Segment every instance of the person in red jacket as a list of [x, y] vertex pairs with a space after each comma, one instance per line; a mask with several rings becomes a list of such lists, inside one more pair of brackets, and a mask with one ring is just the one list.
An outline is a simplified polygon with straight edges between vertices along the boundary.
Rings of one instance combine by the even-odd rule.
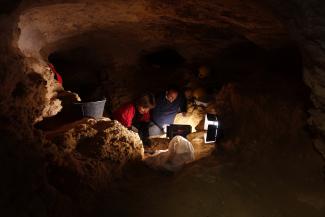
[[153, 94], [149, 93], [145, 94], [144, 94], [138, 98], [133, 102], [130, 102], [123, 105], [119, 108], [113, 112], [113, 118], [129, 129], [134, 131], [138, 133], [140, 137], [145, 142], [149, 135], [148, 130], [148, 125], [150, 121], [150, 112], [149, 114], [150, 109], [154, 108], [155, 106], [155, 98]]

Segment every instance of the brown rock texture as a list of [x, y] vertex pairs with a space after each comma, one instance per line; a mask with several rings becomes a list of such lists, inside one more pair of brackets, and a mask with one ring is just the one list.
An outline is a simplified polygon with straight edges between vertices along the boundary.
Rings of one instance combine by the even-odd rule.
[[[257, 159], [260, 162], [271, 162], [273, 158], [279, 157], [283, 154], [287, 155], [294, 154], [298, 154], [305, 144], [312, 145], [310, 137], [304, 129], [308, 115], [304, 111], [304, 106], [300, 99], [300, 90], [293, 87], [291, 92], [287, 92], [284, 97], [283, 91], [270, 91], [267, 86], [266, 89], [257, 93], [253, 91], [247, 91], [248, 88], [241, 85], [230, 83], [223, 87], [216, 97], [215, 108], [216, 114], [221, 117], [220, 124], [223, 130], [228, 133], [218, 142], [218, 147], [229, 153], [240, 157], [246, 163], [253, 162]], [[280, 81], [278, 81], [279, 86], [282, 86]]]
[[214, 143], [205, 143], [204, 140], [204, 132], [200, 131], [202, 132], [197, 132], [189, 134], [187, 137], [187, 139], [192, 143], [195, 153], [194, 151], [195, 160], [199, 160], [206, 157], [210, 156], [216, 148], [216, 144]]
[[315, 131], [315, 146], [319, 151], [321, 155], [325, 158], [325, 139], [324, 120], [325, 112], [324, 114], [325, 102], [325, 74], [324, 72], [325, 68], [324, 61], [325, 55], [324, 45], [325, 33], [324, 29], [325, 25], [325, 16], [323, 12], [325, 9], [325, 5], [323, 1], [317, 1], [317, 0], [306, 2], [294, 0], [285, 4], [280, 8], [279, 6], [283, 2], [277, 1], [269, 1], [272, 6], [278, 9], [274, 9], [282, 18], [284, 23], [287, 25], [290, 32], [291, 37], [297, 41], [300, 47], [303, 57], [304, 70], [303, 75], [305, 83], [309, 86], [311, 93], [310, 97], [315, 107], [310, 109], [310, 117], [308, 122]]
[[93, 158], [102, 160], [107, 159], [117, 162], [125, 163], [129, 160], [141, 160], [143, 153], [143, 147], [142, 142], [137, 134], [129, 130], [116, 121], [111, 120], [107, 118], [103, 118], [99, 120], [91, 119], [85, 119], [69, 126], [77, 125], [65, 132], [58, 132], [60, 129], [56, 132], [49, 135], [55, 143], [60, 151], [64, 153], [71, 153], [75, 151], [91, 156]]
[[[77, 187], [88, 187], [95, 191], [101, 190], [108, 187], [111, 179], [118, 176], [125, 164], [142, 160], [144, 153], [142, 142], [137, 134], [129, 130], [116, 121], [113, 121], [107, 118], [103, 118], [99, 120], [91, 119], [84, 119], [62, 127], [54, 132], [50, 132], [46, 135], [54, 144], [47, 150], [47, 154], [53, 156], [51, 164], [54, 172], [50, 170], [50, 179], [56, 187], [71, 194], [82, 190]], [[55, 174], [56, 170], [63, 171], [69, 171], [71, 177], [60, 174]], [[79, 180], [75, 187], [73, 183], [75, 180]], [[71, 186], [70, 189], [66, 189], [66, 186]], [[77, 186], [79, 182], [81, 186]]]
[[[195, 1], [181, 1], [175, 5], [167, 1], [95, 1], [90, 4], [88, 1], [80, 0], [62, 4], [61, 1], [42, 1], [32, 4], [28, 1], [22, 4], [18, 24], [20, 33], [16, 40], [17, 46], [23, 55], [34, 62], [29, 64], [40, 74], [46, 74], [46, 69], [47, 56], [52, 52], [56, 51], [73, 49], [81, 45], [86, 45], [96, 51], [95, 55], [100, 58], [98, 65], [105, 65], [110, 78], [115, 83], [106, 88], [106, 92], [112, 94], [113, 107], [116, 107], [125, 101], [131, 99], [130, 90], [135, 95], [145, 90], [135, 84], [141, 83], [141, 77], [145, 77], [153, 81], [148, 84], [147, 89], [163, 87], [163, 83], [175, 78], [176, 72], [167, 72], [162, 69], [149, 67], [145, 68], [138, 67], [144, 55], [149, 54], [166, 46], [174, 47], [187, 61], [202, 61], [216, 54], [222, 49], [233, 43], [252, 41], [260, 46], [268, 47], [280, 41], [288, 40], [286, 30], [279, 21], [268, 9], [254, 1], [238, 3], [237, 1], [228, 1], [217, 3], [209, 1], [203, 1], [199, 3]], [[42, 115], [52, 115], [58, 106], [54, 92], [50, 89], [51, 84], [48, 88], [47, 98], [51, 98]], [[72, 68], [68, 73], [65, 78], [74, 73]], [[74, 77], [83, 77], [77, 72]], [[167, 74], [159, 77], [158, 74]], [[155, 69], [156, 73], [152, 73]]]

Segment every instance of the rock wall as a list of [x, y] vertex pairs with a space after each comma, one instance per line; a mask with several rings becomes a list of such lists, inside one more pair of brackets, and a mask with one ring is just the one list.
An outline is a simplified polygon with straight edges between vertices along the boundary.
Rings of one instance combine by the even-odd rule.
[[311, 91], [310, 97], [314, 107], [309, 109], [310, 116], [309, 123], [314, 132], [314, 137], [315, 139], [314, 144], [316, 149], [325, 159], [325, 125], [324, 127], [325, 119], [325, 114], [324, 110], [325, 106], [325, 67], [324, 63], [325, 47], [324, 49], [325, 33], [324, 29], [325, 23], [325, 16], [323, 12], [325, 9], [325, 5], [324, 1], [314, 0], [308, 1], [292, 0], [285, 3], [282, 1], [268, 1], [269, 4], [273, 9], [277, 15], [288, 28], [291, 38], [295, 40], [299, 45], [303, 58], [304, 71], [303, 75], [305, 83], [307, 84]]
[[[1, 14], [0, 17], [1, 38], [0, 51], [0, 66], [1, 79], [0, 84], [1, 88], [0, 99], [0, 115], [1, 123], [0, 130], [1, 144], [0, 155], [2, 178], [0, 182], [1, 188], [1, 209], [4, 216], [21, 216], [25, 213], [33, 214], [37, 213], [35, 206], [39, 207], [40, 212], [44, 211], [49, 206], [45, 202], [41, 200], [42, 194], [51, 189], [46, 187], [44, 168], [44, 161], [40, 144], [42, 144], [40, 137], [34, 134], [32, 124], [36, 117], [42, 115], [42, 110], [44, 106], [42, 99], [45, 80], [40, 76], [31, 73], [27, 74], [28, 68], [25, 66], [23, 58], [14, 45], [12, 40], [15, 35], [19, 34], [16, 23], [16, 19], [10, 16]], [[54, 195], [49, 192], [49, 198]]]
[[310, 110], [310, 117], [309, 122], [311, 125], [317, 132], [315, 142], [315, 146], [325, 159], [325, 61], [325, 33], [324, 29], [325, 25], [325, 17], [323, 11], [325, 10], [325, 6], [324, 2], [315, 2], [302, 8], [305, 12], [304, 16], [307, 22], [305, 27], [303, 25], [303, 40], [304, 62], [304, 80], [311, 90], [311, 99], [314, 105], [314, 108]]

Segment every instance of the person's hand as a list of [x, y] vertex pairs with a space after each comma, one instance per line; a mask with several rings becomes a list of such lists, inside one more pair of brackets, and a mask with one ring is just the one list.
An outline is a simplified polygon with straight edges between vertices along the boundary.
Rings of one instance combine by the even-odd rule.
[[136, 133], [138, 133], [138, 129], [134, 126], [132, 125], [130, 128], [130, 130]]

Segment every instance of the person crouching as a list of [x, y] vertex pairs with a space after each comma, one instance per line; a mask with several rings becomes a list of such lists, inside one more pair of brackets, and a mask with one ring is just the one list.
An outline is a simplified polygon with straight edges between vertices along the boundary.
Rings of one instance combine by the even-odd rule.
[[139, 135], [145, 146], [148, 142], [149, 133], [148, 131], [148, 127], [150, 120], [150, 115], [149, 111], [155, 107], [155, 99], [154, 95], [150, 93], [146, 93], [137, 98], [135, 101], [127, 103], [123, 105], [113, 112], [113, 118], [129, 129], [139, 134]]

